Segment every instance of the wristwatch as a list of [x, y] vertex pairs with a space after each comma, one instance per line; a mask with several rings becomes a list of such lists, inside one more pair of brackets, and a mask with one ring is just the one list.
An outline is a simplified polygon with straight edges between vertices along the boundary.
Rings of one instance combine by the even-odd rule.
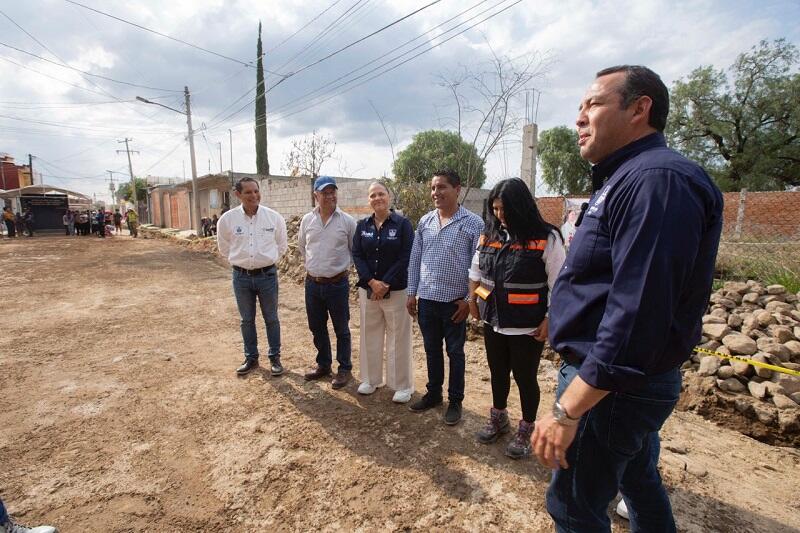
[[573, 426], [577, 425], [581, 418], [571, 418], [567, 413], [563, 406], [558, 402], [556, 401], [553, 406], [552, 411], [552, 415], [557, 423], [563, 426]]

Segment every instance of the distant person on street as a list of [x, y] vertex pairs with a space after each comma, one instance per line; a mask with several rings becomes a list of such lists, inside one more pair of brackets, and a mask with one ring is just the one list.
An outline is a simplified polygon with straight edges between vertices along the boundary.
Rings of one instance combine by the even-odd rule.
[[507, 405], [512, 373], [519, 391], [522, 415], [514, 437], [507, 446], [504, 454], [514, 460], [530, 456], [530, 442], [540, 398], [537, 374], [540, 358], [548, 332], [548, 312], [549, 294], [560, 271], [565, 255], [563, 241], [556, 227], [544, 221], [526, 183], [517, 177], [501, 181], [493, 187], [488, 197], [484, 217], [486, 225], [470, 268], [470, 311], [473, 317], [483, 321], [484, 342], [491, 380], [492, 404], [487, 423], [476, 435], [478, 441], [484, 444], [494, 443], [501, 434], [509, 432], [510, 426]]
[[15, 222], [16, 232], [20, 237], [24, 236], [26, 232], [26, 228], [25, 221], [21, 213], [17, 212], [14, 216], [15, 216]]
[[212, 216], [210, 230], [211, 231], [211, 235], [216, 235], [217, 233], [217, 228], [219, 217], [215, 214]]
[[105, 238], [105, 215], [104, 211], [100, 210], [96, 213], [95, 220], [97, 228], [98, 237]]
[[[373, 214], [359, 221], [357, 225], [352, 248], [353, 259], [358, 273], [360, 316], [360, 375], [362, 383], [358, 387], [359, 394], [370, 394], [385, 383], [394, 391], [393, 402], [404, 403], [409, 401], [414, 391], [412, 344], [412, 321], [405, 309], [408, 264], [414, 236], [412, 224], [408, 219], [390, 209], [390, 192], [382, 182], [373, 182], [368, 189], [368, 198]], [[384, 346], [386, 350], [386, 379], [384, 380], [383, 362]]]
[[69, 215], [70, 213], [68, 209], [62, 216], [62, 222], [65, 232], [67, 236], [71, 235], [70, 230], [70, 217]]
[[115, 209], [113, 216], [114, 230], [116, 234], [121, 234], [122, 228], [122, 215], [119, 209]]
[[16, 237], [16, 229], [14, 219], [14, 214], [11, 207], [3, 207], [3, 221], [6, 227], [8, 237], [11, 238]]
[[242, 376], [259, 366], [259, 354], [256, 325], [256, 303], [260, 304], [261, 314], [265, 322], [272, 376], [280, 376], [284, 371], [281, 361], [281, 337], [278, 313], [278, 276], [276, 264], [288, 248], [287, 233], [285, 220], [278, 212], [260, 204], [261, 198], [258, 181], [248, 176], [239, 180], [235, 186], [235, 195], [241, 202], [239, 206], [228, 211], [219, 219], [217, 241], [220, 254], [227, 259], [232, 266], [233, 288], [241, 320], [241, 330], [244, 346], [244, 361], [235, 371]]
[[409, 407], [412, 411], [422, 412], [441, 404], [444, 379], [444, 365], [443, 342], [446, 346], [449, 363], [448, 398], [449, 403], [443, 419], [446, 424], [455, 426], [461, 419], [465, 382], [465, 361], [466, 319], [469, 313], [468, 298], [468, 272], [484, 226], [482, 218], [458, 204], [462, 180], [454, 170], [443, 170], [434, 173], [430, 184], [431, 194], [435, 209], [421, 218], [416, 230], [409, 265], [407, 311], [412, 316], [418, 316], [419, 327], [423, 337], [428, 373], [427, 393]]
[[562, 361], [553, 412], [537, 420], [532, 441], [533, 449], [540, 462], [555, 471], [545, 500], [557, 532], [611, 531], [607, 507], [620, 490], [629, 515], [631, 531], [675, 532], [676, 528], [669, 498], [658, 471], [659, 431], [675, 407], [681, 390], [680, 366], [689, 358], [701, 335], [701, 317], [708, 304], [722, 224], [722, 195], [703, 168], [667, 147], [663, 133], [669, 108], [668, 90], [657, 74], [643, 66], [617, 66], [599, 71], [580, 104], [576, 121], [580, 155], [592, 164], [593, 195], [583, 215], [551, 297], [549, 339]]
[[333, 389], [339, 389], [347, 385], [351, 378], [352, 365], [351, 358], [351, 335], [349, 327], [349, 288], [348, 275], [352, 259], [351, 252], [357, 221], [337, 207], [337, 184], [331, 176], [319, 176], [314, 183], [313, 192], [318, 207], [302, 218], [298, 234], [298, 249], [305, 262], [306, 275], [305, 284], [305, 301], [308, 323], [316, 350], [316, 367], [304, 376], [306, 380], [317, 380], [331, 376], [332, 358], [331, 344], [327, 326], [329, 315], [332, 322], [336, 338], [336, 357], [339, 367], [332, 383]]
[[56, 527], [48, 526], [27, 527], [18, 523], [9, 516], [1, 498], [0, 501], [0, 533], [58, 533]]
[[24, 222], [26, 231], [27, 231], [29, 237], [34, 237], [35, 221], [34, 215], [31, 208], [29, 207], [24, 210], [23, 215]]
[[136, 212], [132, 209], [128, 209], [126, 213], [126, 220], [130, 235], [134, 238], [138, 238], [138, 216]]
[[86, 211], [79, 214], [78, 218], [78, 222], [79, 234], [83, 236], [88, 235], [89, 233], [90, 220], [89, 211]]

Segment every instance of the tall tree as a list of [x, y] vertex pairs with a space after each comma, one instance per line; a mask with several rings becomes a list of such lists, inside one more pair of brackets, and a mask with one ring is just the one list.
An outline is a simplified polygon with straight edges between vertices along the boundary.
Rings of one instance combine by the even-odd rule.
[[590, 164], [580, 156], [577, 133], [574, 129], [564, 126], [558, 126], [541, 132], [539, 138], [538, 151], [543, 180], [550, 190], [560, 195], [571, 194], [583, 194], [591, 191]]
[[263, 63], [263, 56], [261, 34], [261, 23], [259, 22], [258, 38], [257, 43], [257, 83], [255, 109], [255, 132], [257, 173], [263, 175], [269, 175], [270, 171], [268, 156], [266, 109], [266, 96]]
[[743, 188], [754, 190], [780, 190], [793, 185], [800, 185], [800, 75], [798, 71], [798, 49], [783, 38], [771, 42], [765, 40], [739, 56], [726, 73], [711, 66], [698, 67], [684, 80], [675, 81], [671, 94], [670, 114], [667, 132], [671, 144], [706, 167], [723, 190], [734, 191]]
[[430, 180], [434, 171], [446, 168], [455, 170], [461, 177], [465, 189], [471, 187], [481, 188], [486, 178], [484, 162], [473, 145], [466, 142], [455, 132], [439, 130], [427, 130], [414, 135], [412, 142], [407, 148], [399, 152], [393, 166], [393, 172], [397, 180], [410, 182], [425, 183]]

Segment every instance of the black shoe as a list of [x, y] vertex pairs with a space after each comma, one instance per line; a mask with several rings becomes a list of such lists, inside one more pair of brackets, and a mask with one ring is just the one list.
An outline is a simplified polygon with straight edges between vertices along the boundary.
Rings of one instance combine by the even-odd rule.
[[462, 412], [461, 402], [454, 401], [450, 401], [447, 409], [444, 416], [444, 420], [445, 424], [450, 425], [455, 425], [461, 420]]
[[272, 357], [271, 356], [270, 361], [271, 365], [270, 366], [271, 376], [281, 376], [284, 372], [284, 368], [280, 361], [280, 356]]
[[422, 412], [442, 404], [442, 396], [432, 396], [430, 393], [426, 393], [423, 397], [409, 406], [409, 409], [414, 412]]
[[238, 375], [244, 375], [255, 369], [259, 367], [258, 359], [251, 359], [249, 358], [244, 361], [242, 365], [235, 370]]
[[328, 368], [317, 366], [312, 370], [304, 375], [304, 380], [309, 381], [316, 380], [330, 376], [331, 370], [328, 366]]
[[348, 384], [351, 379], [351, 372], [349, 371], [339, 370], [336, 375], [332, 381], [331, 385], [333, 389], [340, 389], [344, 387]]

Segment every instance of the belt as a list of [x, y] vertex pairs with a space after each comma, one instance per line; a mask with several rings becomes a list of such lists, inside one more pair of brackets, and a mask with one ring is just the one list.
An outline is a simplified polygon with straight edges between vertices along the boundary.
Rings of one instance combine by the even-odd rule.
[[264, 267], [250, 270], [234, 265], [232, 266], [233, 270], [238, 271], [238, 272], [252, 276], [268, 272], [275, 269], [275, 264]]
[[331, 277], [314, 277], [307, 273], [307, 279], [311, 280], [318, 284], [330, 284], [335, 283], [347, 277], [348, 275], [348, 270], [342, 272]]

